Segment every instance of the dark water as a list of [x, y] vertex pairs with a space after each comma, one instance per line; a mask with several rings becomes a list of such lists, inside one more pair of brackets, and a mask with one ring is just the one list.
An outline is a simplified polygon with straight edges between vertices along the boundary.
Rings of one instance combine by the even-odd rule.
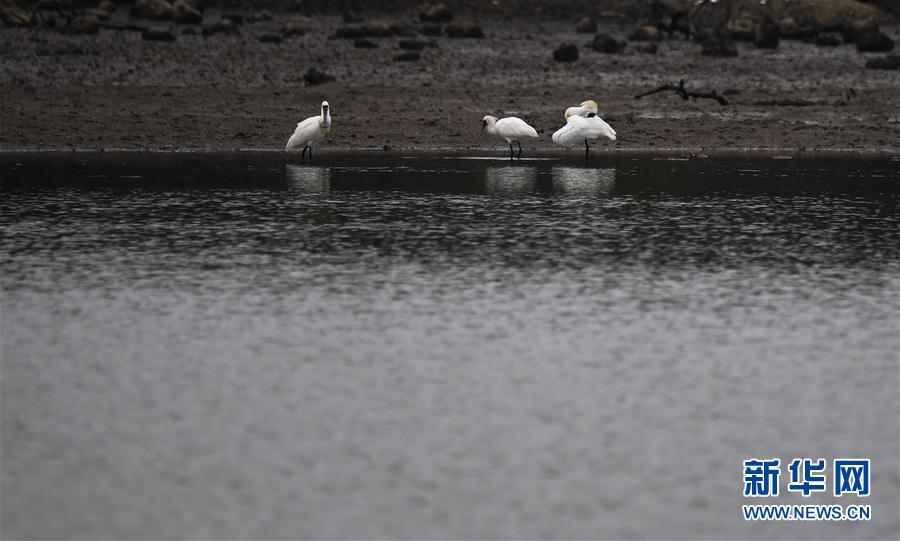
[[[2, 258], [2, 533], [4, 538], [471, 538], [897, 538], [900, 533], [900, 161], [888, 159], [676, 158], [636, 156], [593, 157], [591, 167], [561, 158], [510, 162], [459, 157], [319, 156], [316, 168], [288, 163], [283, 155], [22, 155], [0, 155]], [[868, 499], [782, 496], [766, 503], [869, 503], [874, 509], [869, 523], [748, 524], [741, 517], [741, 461], [749, 457], [871, 457], [874, 493]]]

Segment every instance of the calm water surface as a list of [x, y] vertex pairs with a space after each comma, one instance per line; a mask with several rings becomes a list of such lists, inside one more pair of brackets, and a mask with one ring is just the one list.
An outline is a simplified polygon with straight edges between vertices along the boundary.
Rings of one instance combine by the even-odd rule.
[[[900, 516], [900, 160], [594, 156], [590, 165], [558, 157], [517, 162], [462, 157], [317, 155], [317, 166], [301, 166], [280, 155], [12, 155], [0, 156], [0, 255], [2, 259], [2, 533], [4, 538], [574, 538], [898, 538]], [[772, 503], [868, 503], [874, 507], [870, 523], [748, 524], [740, 516], [743, 458], [871, 457], [874, 493], [869, 499], [781, 496]]]

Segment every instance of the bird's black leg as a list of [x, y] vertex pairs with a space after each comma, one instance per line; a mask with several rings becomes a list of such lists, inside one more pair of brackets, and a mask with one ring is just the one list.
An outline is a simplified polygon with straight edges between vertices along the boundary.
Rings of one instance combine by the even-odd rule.
[[587, 139], [585, 139], [585, 159], [587, 162], [588, 158], [589, 152], [589, 147]]
[[308, 147], [304, 147], [302, 152], [301, 159], [301, 165], [304, 163], [305, 155]]
[[521, 158], [522, 150], [521, 144], [518, 140], [517, 142], [518, 148], [518, 153], [517, 158], [519, 159]]
[[514, 158], [514, 154], [513, 147], [511, 142], [509, 142], [510, 156], [510, 160], [513, 160]]
[[312, 162], [312, 158], [313, 150], [311, 146], [309, 146], [309, 163], [311, 166]]

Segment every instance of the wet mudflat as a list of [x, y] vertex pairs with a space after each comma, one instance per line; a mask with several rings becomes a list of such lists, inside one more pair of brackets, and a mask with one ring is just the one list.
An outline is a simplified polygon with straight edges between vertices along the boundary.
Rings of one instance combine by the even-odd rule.
[[[317, 155], [315, 166], [302, 166], [280, 154], [133, 155], [125, 154], [9, 154], [0, 156], [2, 285], [2, 534], [9, 538], [546, 538], [895, 538], [900, 530], [898, 299], [900, 268], [900, 162], [896, 158], [596, 156], [586, 166], [578, 153], [518, 161], [474, 157]], [[741, 461], [748, 457], [871, 457], [874, 493], [867, 499], [783, 496], [770, 503], [867, 503], [874, 507], [869, 523], [749, 524], [741, 519]]]

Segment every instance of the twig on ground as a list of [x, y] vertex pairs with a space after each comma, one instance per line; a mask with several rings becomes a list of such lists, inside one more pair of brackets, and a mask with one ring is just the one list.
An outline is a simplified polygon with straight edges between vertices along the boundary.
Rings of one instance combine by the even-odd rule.
[[698, 99], [702, 98], [707, 99], [712, 99], [716, 101], [721, 105], [728, 105], [728, 101], [724, 96], [720, 95], [714, 90], [710, 92], [696, 92], [688, 91], [685, 87], [685, 82], [682, 78], [677, 86], [670, 83], [668, 83], [657, 88], [635, 96], [635, 99], [637, 99], [660, 92], [668, 91], [672, 91], [676, 93], [684, 100], [688, 100], [692, 98]]

